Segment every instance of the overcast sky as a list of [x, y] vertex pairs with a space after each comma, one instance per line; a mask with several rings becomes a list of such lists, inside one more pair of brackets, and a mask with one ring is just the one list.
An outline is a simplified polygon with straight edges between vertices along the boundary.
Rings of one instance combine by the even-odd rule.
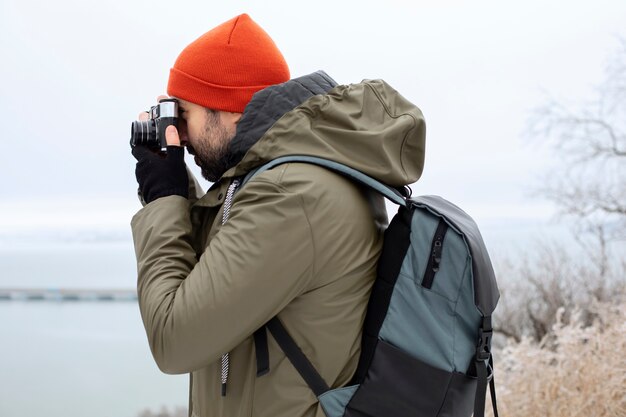
[[413, 188], [415, 194], [439, 194], [449, 197], [478, 218], [546, 218], [552, 214], [552, 206], [529, 195], [529, 189], [557, 158], [536, 143], [530, 146], [522, 134], [531, 110], [546, 101], [546, 94], [573, 101], [591, 98], [612, 52], [618, 48], [618, 36], [626, 36], [626, 2], [613, 0], [587, 1], [384, 1], [248, 2], [88, 0], [0, 0], [0, 111], [2, 123], [0, 167], [3, 180], [0, 195], [0, 231], [17, 233], [48, 228], [108, 228], [127, 231], [130, 218], [138, 208], [133, 160], [128, 147], [130, 124], [139, 112], [152, 106], [157, 95], [165, 92], [169, 70], [182, 48], [206, 31], [242, 12], [249, 13], [274, 39], [289, 63], [293, 78], [322, 68], [340, 83], [355, 83], [367, 78], [382, 78], [422, 109], [427, 121], [427, 148], [425, 174]]

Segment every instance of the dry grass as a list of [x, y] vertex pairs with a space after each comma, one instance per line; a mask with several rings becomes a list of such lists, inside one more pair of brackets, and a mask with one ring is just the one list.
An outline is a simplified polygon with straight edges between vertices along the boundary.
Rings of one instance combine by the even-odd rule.
[[[502, 350], [495, 353], [496, 385], [500, 417], [577, 417], [626, 417], [626, 302], [597, 304], [593, 305], [595, 320], [591, 325], [586, 324], [580, 313], [573, 312], [567, 324], [562, 323], [563, 309], [559, 310], [550, 336], [538, 343], [526, 337], [519, 343], [512, 341]], [[489, 404], [488, 415], [492, 416]]]

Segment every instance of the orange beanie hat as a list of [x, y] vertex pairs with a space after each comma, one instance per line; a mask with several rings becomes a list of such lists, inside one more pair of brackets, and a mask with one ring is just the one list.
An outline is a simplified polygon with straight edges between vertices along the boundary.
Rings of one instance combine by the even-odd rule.
[[242, 14], [218, 26], [206, 33], [186, 47], [180, 54], [170, 72], [167, 91], [170, 96], [174, 96], [211, 109], [241, 113], [256, 92], [272, 85], [288, 81], [290, 77], [289, 69], [283, 56], [267, 33], [246, 14]]

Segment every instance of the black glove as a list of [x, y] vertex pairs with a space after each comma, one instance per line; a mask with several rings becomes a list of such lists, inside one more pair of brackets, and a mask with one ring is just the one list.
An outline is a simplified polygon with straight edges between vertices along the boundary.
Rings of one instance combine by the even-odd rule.
[[158, 198], [173, 195], [177, 195], [188, 198], [188, 192], [189, 180], [184, 160], [184, 147], [178, 146], [167, 146], [167, 153], [165, 154], [154, 152], [144, 146], [136, 146], [132, 148], [132, 154], [137, 160], [136, 168], [135, 172], [140, 191], [146, 203], [150, 203]]

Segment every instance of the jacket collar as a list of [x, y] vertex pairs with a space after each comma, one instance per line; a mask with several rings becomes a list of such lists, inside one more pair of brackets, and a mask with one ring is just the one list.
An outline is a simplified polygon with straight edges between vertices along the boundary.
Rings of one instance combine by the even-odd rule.
[[233, 176], [234, 168], [240, 162], [251, 147], [258, 142], [277, 120], [312, 97], [319, 94], [325, 94], [338, 84], [323, 71], [318, 71], [311, 74], [290, 80], [284, 83], [268, 87], [256, 93], [246, 107], [237, 127], [236, 135], [230, 143], [227, 157], [229, 168], [222, 178]]

